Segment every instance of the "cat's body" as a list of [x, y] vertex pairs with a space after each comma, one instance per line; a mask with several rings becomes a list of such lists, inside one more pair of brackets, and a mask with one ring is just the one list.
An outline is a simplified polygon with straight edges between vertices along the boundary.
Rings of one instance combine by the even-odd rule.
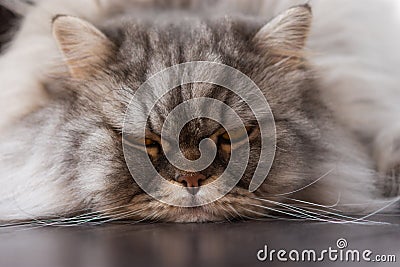
[[[171, 221], [211, 221], [242, 217], [257, 217], [288, 208], [285, 203], [293, 205], [315, 203], [312, 208], [335, 206], [336, 212], [360, 214], [373, 212], [387, 205], [399, 194], [400, 136], [400, 80], [399, 76], [400, 56], [397, 52], [400, 41], [395, 35], [399, 28], [390, 12], [390, 7], [379, 1], [315, 1], [312, 5], [314, 17], [304, 56], [311, 65], [288, 61], [274, 62], [273, 57], [263, 59], [262, 39], [271, 42], [272, 33], [264, 35], [259, 30], [276, 15], [301, 1], [210, 1], [162, 1], [156, 5], [149, 0], [60, 1], [42, 1], [29, 12], [21, 29], [9, 49], [0, 59], [0, 102], [4, 111], [0, 116], [0, 220], [23, 220], [74, 215], [92, 211], [115, 218], [156, 219]], [[211, 61], [232, 66], [249, 76], [263, 91], [275, 116], [277, 129], [277, 148], [275, 162], [265, 183], [254, 194], [247, 191], [251, 170], [226, 198], [201, 208], [170, 207], [144, 194], [134, 182], [125, 164], [119, 134], [125, 109], [134, 91], [110, 92], [110, 88], [136, 88], [153, 74], [170, 66], [191, 61]], [[107, 35], [107, 40], [81, 21], [63, 21], [63, 17], [54, 19], [53, 32], [68, 61], [68, 42], [63, 43], [68, 27], [87, 30], [86, 35], [79, 36], [88, 48], [87, 53], [105, 54], [84, 68], [69, 62], [73, 80], [66, 78], [65, 66], [61, 68], [63, 79], [54, 79], [54, 67], [62, 63], [62, 55], [51, 33], [51, 19], [58, 14], [78, 16], [94, 24]], [[186, 100], [187, 95], [210, 96], [232, 104], [238, 101], [227, 93], [201, 86], [183, 87], [180, 101]], [[156, 162], [164, 177], [176, 172], [171, 166]], [[297, 25], [303, 23], [301, 15], [308, 17], [306, 8], [300, 6]], [[217, 175], [222, 167], [217, 162], [206, 176]], [[174, 94], [166, 102], [171, 104], [164, 108], [169, 112], [176, 104]], [[301, 218], [312, 218], [317, 215], [303, 215], [289, 207], [289, 212]], [[162, 113], [153, 118], [156, 129], [166, 115]], [[209, 129], [216, 125], [204, 123], [200, 128]], [[394, 212], [397, 207], [393, 204], [385, 210]], [[257, 139], [252, 150], [257, 155]], [[83, 39], [92, 34], [97, 39]], [[163, 4], [168, 8], [155, 10]], [[317, 217], [322, 220], [333, 218]]]

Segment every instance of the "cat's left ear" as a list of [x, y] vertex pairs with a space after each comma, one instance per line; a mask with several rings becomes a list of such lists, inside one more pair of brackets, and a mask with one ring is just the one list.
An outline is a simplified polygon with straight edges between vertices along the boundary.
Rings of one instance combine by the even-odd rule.
[[285, 11], [276, 17], [262, 28], [256, 35], [253, 40], [257, 46], [275, 54], [282, 55], [299, 55], [305, 46], [309, 31], [311, 27], [312, 17], [311, 7], [308, 4], [304, 5], [296, 6]]
[[110, 58], [115, 50], [114, 45], [105, 35], [92, 24], [76, 17], [63, 15], [54, 16], [52, 27], [53, 31], [53, 35], [56, 40], [58, 45], [64, 56], [72, 76], [78, 79], [84, 79], [104, 68], [104, 65], [107, 59]]

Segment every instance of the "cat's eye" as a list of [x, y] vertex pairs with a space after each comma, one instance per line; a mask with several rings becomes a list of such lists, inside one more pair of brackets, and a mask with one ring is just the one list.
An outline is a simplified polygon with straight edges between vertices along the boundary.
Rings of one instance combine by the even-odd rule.
[[144, 143], [146, 147], [151, 147], [158, 146], [158, 142], [155, 141], [149, 138], [145, 138]]
[[143, 146], [143, 144], [147, 147], [153, 147], [158, 146], [159, 143], [156, 141], [150, 138], [143, 138], [145, 139], [136, 138], [128, 136], [124, 138], [125, 143], [128, 145], [134, 146], [137, 147]]
[[237, 130], [230, 131], [230, 135], [228, 132], [226, 132], [221, 135], [220, 134], [220, 139], [222, 142], [223, 143], [233, 143], [241, 141], [247, 137], [251, 131], [252, 129], [252, 127], [245, 127], [245, 129], [242, 128]]
[[161, 148], [159, 141], [156, 136], [155, 138], [154, 136], [143, 138], [139, 138], [132, 136], [126, 135], [123, 140], [124, 140], [124, 143], [130, 147], [133, 147], [138, 149], [143, 150], [150, 154], [155, 155], [160, 152], [160, 146]]
[[127, 136], [124, 140], [126, 144], [130, 147], [136, 148], [148, 153], [152, 158], [156, 158], [158, 157], [161, 150], [161, 147], [159, 142], [158, 141], [151, 138], [145, 138], [143, 139]]

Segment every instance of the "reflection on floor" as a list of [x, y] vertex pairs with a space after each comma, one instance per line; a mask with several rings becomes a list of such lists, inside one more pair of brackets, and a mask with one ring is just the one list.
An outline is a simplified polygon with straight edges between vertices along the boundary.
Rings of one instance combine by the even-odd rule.
[[[288, 251], [295, 249], [301, 252], [306, 249], [313, 249], [317, 252], [330, 247], [337, 250], [337, 239], [344, 238], [347, 242], [347, 249], [371, 250], [374, 254], [395, 255], [400, 262], [400, 216], [379, 216], [371, 219], [378, 222], [387, 222], [387, 224], [372, 223], [367, 225], [353, 223], [345, 224], [319, 223], [278, 220], [206, 224], [138, 224], [126, 223], [97, 226], [62, 227], [21, 227], [0, 229], [0, 266], [9, 267], [19, 266], [34, 267], [86, 266], [100, 267], [129, 266], [169, 266], [173, 267], [220, 266], [270, 266], [270, 261], [260, 262], [257, 258], [257, 252], [267, 244], [269, 250], [277, 250], [284, 249]], [[322, 262], [304, 263], [304, 266], [348, 266], [348, 263], [326, 261]], [[395, 263], [364, 263], [363, 266], [399, 266]], [[274, 266], [288, 265], [288, 263], [279, 262], [275, 255]], [[293, 263], [289, 266], [299, 266]]]

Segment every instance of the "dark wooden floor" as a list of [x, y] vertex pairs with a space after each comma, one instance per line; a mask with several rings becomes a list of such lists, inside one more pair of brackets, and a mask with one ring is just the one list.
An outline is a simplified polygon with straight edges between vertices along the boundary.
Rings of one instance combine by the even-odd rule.
[[[112, 224], [97, 226], [61, 227], [42, 227], [36, 228], [28, 227], [6, 228], [0, 229], [0, 267], [49, 267], [82, 266], [101, 267], [132, 266], [156, 267], [169, 266], [174, 267], [221, 266], [300, 266], [298, 264], [259, 262], [256, 256], [257, 252], [266, 245], [271, 249], [301, 250], [308, 249], [322, 250], [329, 247], [336, 248], [336, 239], [345, 238], [348, 243], [348, 249], [371, 250], [375, 254], [396, 255], [398, 263], [365, 263], [358, 266], [400, 266], [400, 216], [383, 216], [374, 219], [391, 223], [386, 225], [366, 225], [275, 221], [202, 224]], [[325, 261], [321, 263], [303, 263], [302, 266], [351, 266], [347, 263]]]

